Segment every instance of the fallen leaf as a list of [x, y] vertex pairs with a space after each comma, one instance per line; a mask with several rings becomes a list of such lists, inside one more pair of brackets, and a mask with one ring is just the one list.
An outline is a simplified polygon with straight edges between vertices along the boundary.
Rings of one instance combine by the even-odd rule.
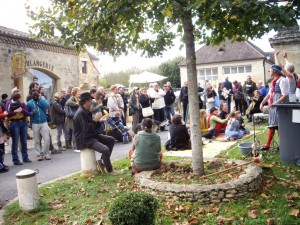
[[215, 219], [217, 220], [217, 224], [224, 224], [226, 222], [231, 222], [236, 220], [236, 216], [235, 218], [234, 216], [229, 218], [226, 218], [219, 216]]
[[268, 218], [267, 221], [267, 225], [275, 225], [275, 222], [273, 218]]
[[258, 216], [258, 210], [256, 209], [252, 209], [254, 210], [248, 211], [248, 216], [253, 219], [256, 219]]
[[299, 218], [300, 218], [300, 214], [299, 209], [292, 209], [289, 213], [289, 215]]
[[260, 206], [261, 204], [259, 201], [255, 200], [251, 202], [251, 205], [254, 206]]
[[264, 214], [270, 214], [271, 212], [271, 210], [270, 209], [266, 209], [261, 212]]

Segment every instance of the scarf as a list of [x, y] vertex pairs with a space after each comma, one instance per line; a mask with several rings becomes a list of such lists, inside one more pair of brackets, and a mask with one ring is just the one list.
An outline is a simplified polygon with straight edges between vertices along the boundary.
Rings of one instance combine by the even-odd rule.
[[270, 94], [271, 92], [270, 96], [268, 104], [269, 104], [269, 108], [273, 103], [273, 99], [275, 90], [276, 81], [277, 82], [280, 77], [280, 76], [276, 78], [273, 78], [272, 82], [271, 83], [271, 87]]

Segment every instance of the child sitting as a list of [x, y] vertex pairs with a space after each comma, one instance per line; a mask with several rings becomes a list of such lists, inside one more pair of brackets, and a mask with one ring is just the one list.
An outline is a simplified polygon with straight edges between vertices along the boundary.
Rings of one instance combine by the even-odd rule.
[[112, 136], [116, 139], [124, 144], [128, 144], [130, 135], [127, 130], [127, 127], [123, 125], [122, 120], [121, 113], [117, 111], [114, 113], [112, 118], [107, 119], [107, 123], [111, 126], [113, 130], [112, 131]]
[[227, 141], [231, 141], [242, 138], [244, 134], [244, 132], [243, 131], [239, 129], [240, 125], [240, 124], [236, 117], [236, 113], [235, 112], [231, 112], [229, 115], [229, 120], [228, 120], [225, 132], [225, 136]]
[[243, 134], [250, 134], [250, 131], [248, 130], [246, 130], [245, 126], [244, 121], [243, 119], [240, 111], [236, 111], [235, 114], [236, 112], [236, 117], [240, 124], [240, 125], [239, 129], [245, 133]]

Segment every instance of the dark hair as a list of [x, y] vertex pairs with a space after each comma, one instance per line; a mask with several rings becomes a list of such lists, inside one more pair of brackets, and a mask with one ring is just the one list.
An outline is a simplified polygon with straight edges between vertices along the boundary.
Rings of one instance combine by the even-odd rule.
[[15, 101], [19, 100], [21, 97], [22, 96], [18, 93], [13, 93], [12, 96], [12, 100]]
[[90, 90], [90, 94], [93, 94], [97, 92], [97, 89], [96, 88], [93, 88]]
[[145, 131], [150, 133], [152, 130], [153, 123], [152, 119], [148, 118], [144, 118], [146, 119], [143, 119], [142, 124], [142, 126]]
[[182, 124], [182, 116], [178, 114], [177, 114], [173, 116], [172, 119], [172, 124]]
[[4, 94], [1, 95], [1, 99], [4, 100], [8, 97], [8, 95], [4, 93]]
[[29, 86], [29, 91], [31, 91], [34, 87], [35, 85], [39, 85], [39, 83], [35, 82], [31, 82]]

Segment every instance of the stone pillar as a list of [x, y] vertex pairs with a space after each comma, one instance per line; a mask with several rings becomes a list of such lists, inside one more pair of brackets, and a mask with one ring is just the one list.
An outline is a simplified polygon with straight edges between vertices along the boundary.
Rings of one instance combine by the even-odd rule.
[[[287, 51], [288, 57], [289, 62], [293, 63], [295, 67], [295, 72], [299, 74], [300, 72], [300, 35], [299, 26], [292, 26], [294, 27], [284, 28], [277, 33], [274, 37], [269, 39], [269, 41], [271, 45], [274, 49], [275, 51], [279, 50], [283, 52], [283, 51]], [[280, 59], [279, 57], [280, 62], [284, 65], [284, 60], [282, 56], [282, 54], [280, 54]]]
[[89, 176], [97, 173], [97, 168], [95, 151], [91, 149], [85, 148], [80, 151], [81, 165], [81, 176]]

